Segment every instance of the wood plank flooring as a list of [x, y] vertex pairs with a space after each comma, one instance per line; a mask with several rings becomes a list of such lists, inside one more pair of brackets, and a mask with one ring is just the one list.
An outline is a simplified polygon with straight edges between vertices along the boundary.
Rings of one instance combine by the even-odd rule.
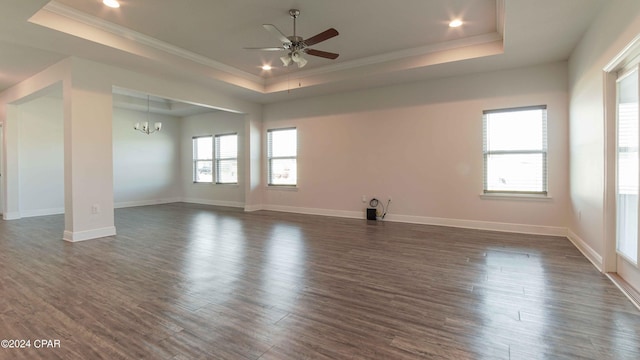
[[[31, 349], [0, 349], [0, 359], [396, 359], [640, 359], [640, 313], [605, 276], [599, 273], [565, 238], [504, 233], [395, 223], [370, 223], [366, 221], [269, 212], [245, 213], [239, 210], [178, 203], [116, 210], [117, 236], [73, 244], [62, 241], [63, 216], [51, 216], [0, 222], [0, 339], [31, 339]], [[34, 348], [34, 339], [60, 339], [60, 348]]]

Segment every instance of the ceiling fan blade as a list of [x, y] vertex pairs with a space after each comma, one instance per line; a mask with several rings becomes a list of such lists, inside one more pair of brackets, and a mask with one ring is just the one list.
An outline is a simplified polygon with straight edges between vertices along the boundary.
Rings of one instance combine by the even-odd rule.
[[310, 38], [303, 41], [306, 46], [311, 46], [318, 43], [322, 42], [338, 35], [339, 35], [338, 31], [334, 28], [330, 28], [330, 29], [324, 31]]
[[305, 49], [305, 52], [310, 55], [326, 58], [331, 59], [336, 59], [339, 55], [340, 54], [328, 52], [312, 49]]
[[290, 43], [291, 41], [274, 25], [270, 24], [263, 24], [263, 27], [268, 31], [274, 35], [284, 44]]
[[242, 49], [249, 50], [270, 51], [282, 51], [287, 50], [286, 48], [282, 47], [246, 47]]

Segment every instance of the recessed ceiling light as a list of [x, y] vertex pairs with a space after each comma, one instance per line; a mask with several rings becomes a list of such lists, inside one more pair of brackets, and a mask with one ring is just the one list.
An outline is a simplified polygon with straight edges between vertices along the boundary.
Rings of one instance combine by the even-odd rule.
[[273, 68], [269, 65], [263, 65], [262, 68], [263, 70], [267, 71], [272, 69]]
[[120, 5], [117, 0], [103, 0], [103, 4], [109, 7], [114, 8], [119, 8], [120, 6]]
[[457, 19], [455, 20], [454, 20], [449, 23], [449, 27], [456, 28], [454, 27], [459, 27], [463, 24], [462, 20]]

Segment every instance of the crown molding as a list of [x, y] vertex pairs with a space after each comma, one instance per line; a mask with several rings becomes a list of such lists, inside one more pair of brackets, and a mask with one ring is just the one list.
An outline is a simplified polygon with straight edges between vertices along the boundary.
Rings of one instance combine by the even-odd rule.
[[[296, 72], [296, 78], [301, 78], [326, 74], [339, 71], [348, 70], [363, 66], [372, 65], [399, 60], [411, 57], [423, 56], [454, 49], [459, 48], [492, 43], [498, 41], [504, 42], [505, 22], [505, 0], [496, 0], [496, 31], [494, 32], [450, 41], [427, 45], [369, 57], [343, 62], [333, 65], [329, 65], [305, 71], [300, 71]], [[290, 74], [285, 74], [279, 76], [268, 78], [265, 83], [267, 87], [285, 81], [290, 78]]]
[[[413, 57], [424, 56], [455, 49], [503, 41], [502, 35], [497, 32], [490, 33], [444, 42], [382, 54], [344, 62], [333, 65], [329, 65], [322, 67], [309, 70], [296, 71], [296, 78], [303, 78], [313, 76], [322, 75], [334, 72], [348, 70], [364, 66], [373, 65], [395, 61]], [[267, 86], [279, 83], [289, 78], [291, 74], [286, 74], [279, 76], [270, 78], [265, 81]]]
[[262, 77], [248, 73], [231, 66], [216, 61], [209, 58], [163, 41], [116, 24], [104, 20], [77, 10], [57, 2], [54, 0], [45, 5], [42, 9], [51, 13], [92, 27], [133, 42], [145, 46], [203, 65], [219, 70], [244, 79], [264, 85], [264, 80]]
[[[77, 10], [53, 0], [43, 7], [36, 15], [43, 12], [56, 18], [43, 20], [44, 16], [32, 17], [30, 21], [98, 43], [127, 52], [137, 52], [117, 43], [122, 40], [133, 44], [140, 49], [149, 49], [201, 65], [219, 72], [222, 77], [216, 76], [219, 80], [264, 94], [277, 92], [280, 84], [288, 81], [293, 73], [287, 73], [273, 77], [265, 78], [241, 70], [196, 53]], [[460, 49], [499, 44], [504, 44], [504, 22], [505, 0], [496, 0], [496, 28], [495, 32], [449, 41], [356, 59], [307, 70], [297, 70], [294, 75], [298, 79], [337, 75], [358, 68], [380, 66], [395, 71], [417, 67], [428, 66], [433, 63], [428, 58]], [[74, 22], [119, 39], [114, 43], [104, 42], [98, 37], [72, 31]], [[483, 50], [476, 53], [478, 57], [493, 55], [497, 52], [492, 50], [483, 55]], [[166, 62], [176, 61], [167, 56]]]

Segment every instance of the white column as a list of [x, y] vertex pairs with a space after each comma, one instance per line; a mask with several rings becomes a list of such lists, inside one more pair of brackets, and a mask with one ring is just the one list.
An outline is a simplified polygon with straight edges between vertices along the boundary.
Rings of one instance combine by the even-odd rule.
[[253, 211], [262, 209], [263, 194], [264, 188], [263, 184], [262, 159], [263, 150], [262, 149], [262, 121], [249, 114], [245, 116], [245, 207], [245, 211]]
[[74, 61], [71, 72], [71, 77], [64, 82], [64, 138], [65, 146], [65, 222], [64, 241], [79, 241], [115, 235], [116, 231], [114, 221], [112, 128], [112, 89], [110, 81], [104, 78], [100, 72], [91, 68], [91, 62]]

